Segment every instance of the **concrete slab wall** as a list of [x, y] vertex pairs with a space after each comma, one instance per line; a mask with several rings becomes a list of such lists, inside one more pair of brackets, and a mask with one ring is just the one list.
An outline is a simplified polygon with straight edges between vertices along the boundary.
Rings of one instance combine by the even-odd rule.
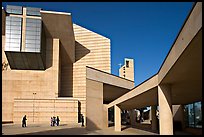
[[122, 78], [112, 75], [111, 75], [107, 73], [102, 72], [99, 70], [94, 69], [89, 67], [87, 67], [86, 71], [86, 75], [87, 79], [89, 79], [104, 83], [111, 85], [128, 89], [132, 89], [134, 86], [134, 82], [126, 79]]
[[103, 119], [104, 115], [103, 110], [104, 112], [103, 99], [103, 83], [87, 79], [86, 84], [87, 82], [86, 92], [87, 90], [86, 99], [86, 128], [90, 130], [94, 130], [101, 129], [104, 127], [103, 124]]
[[23, 116], [26, 115], [28, 120], [27, 121], [28, 125], [30, 123], [38, 123], [50, 124], [50, 118], [53, 116], [59, 116], [60, 120], [60, 124], [66, 124], [73, 123], [77, 123], [78, 119], [78, 101], [77, 99], [69, 98], [52, 98], [48, 99], [14, 99], [14, 111], [13, 115], [14, 119], [14, 123], [21, 123], [22, 119]]
[[73, 65], [73, 97], [78, 98], [81, 104], [81, 113], [85, 115], [83, 116], [86, 117], [86, 66], [90, 66], [107, 72], [110, 73], [111, 71], [111, 54], [110, 39], [107, 38], [89, 30], [83, 27], [76, 24], [73, 24], [73, 28], [75, 37], [75, 62]]

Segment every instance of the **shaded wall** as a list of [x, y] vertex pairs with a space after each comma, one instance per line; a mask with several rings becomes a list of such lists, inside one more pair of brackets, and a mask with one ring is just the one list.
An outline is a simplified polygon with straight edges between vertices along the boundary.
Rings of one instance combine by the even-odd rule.
[[103, 120], [104, 116], [105, 116], [103, 112], [104, 112], [103, 99], [103, 83], [98, 82], [87, 79], [87, 89], [86, 87], [87, 92], [86, 97], [87, 95], [86, 108], [86, 126], [88, 130], [93, 130], [102, 129], [104, 126]]
[[[109, 39], [105, 37], [80, 26], [75, 24], [73, 24], [74, 33], [75, 37], [75, 63], [73, 63], [73, 96], [74, 98], [78, 98], [81, 105], [81, 114], [83, 114], [85, 118], [86, 116], [86, 66], [88, 66], [96, 68], [109, 73], [111, 72], [111, 56], [110, 39]], [[85, 122], [86, 124], [86, 119]]]

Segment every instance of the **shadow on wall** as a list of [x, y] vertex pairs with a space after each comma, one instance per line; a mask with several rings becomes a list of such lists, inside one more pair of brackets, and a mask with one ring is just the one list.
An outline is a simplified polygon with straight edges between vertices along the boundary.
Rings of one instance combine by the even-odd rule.
[[[100, 130], [100, 128], [93, 122], [88, 118], [86, 116], [86, 129], [88, 130], [92, 130], [90, 131], [95, 130]], [[97, 115], [97, 114], [96, 113], [96, 115]]]
[[69, 56], [66, 51], [64, 47], [60, 41], [60, 66], [61, 76], [60, 74], [61, 79], [60, 84], [61, 84], [60, 91], [60, 97], [73, 97], [73, 64], [70, 59]]
[[[50, 68], [51, 66], [52, 68], [53, 54], [53, 43], [51, 35], [47, 29], [47, 28], [44, 23], [42, 23], [43, 29], [43, 33], [45, 33], [45, 37], [47, 38], [42, 39], [46, 41], [46, 42], [42, 42], [46, 44], [46, 49], [45, 47], [46, 51], [45, 49], [46, 53], [45, 52], [46, 56], [46, 69]], [[46, 39], [49, 39], [49, 42], [47, 42]]]
[[90, 53], [90, 50], [85, 47], [81, 44], [79, 42], [75, 41], [75, 60], [76, 62], [85, 56], [89, 53]]
[[81, 114], [82, 116], [81, 111], [81, 103], [82, 102], [78, 101], [78, 123], [82, 122], [81, 119]]

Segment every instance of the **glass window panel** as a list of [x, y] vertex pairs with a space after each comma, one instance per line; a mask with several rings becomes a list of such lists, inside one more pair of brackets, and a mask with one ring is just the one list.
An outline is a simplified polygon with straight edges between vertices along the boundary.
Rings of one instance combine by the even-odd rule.
[[10, 47], [20, 47], [20, 44], [16, 43], [9, 43], [10, 45]]
[[11, 26], [11, 30], [14, 30], [21, 31], [21, 26]]
[[36, 39], [36, 36], [26, 35], [26, 39], [31, 40]]
[[11, 33], [11, 29], [6, 29], [6, 33], [9, 34]]
[[25, 51], [28, 52], [35, 52], [35, 48], [25, 48]]
[[22, 18], [20, 17], [6, 16], [9, 18], [10, 18], [11, 21], [20, 22], [22, 21]]
[[194, 115], [193, 104], [189, 104], [188, 107], [188, 115], [189, 127], [194, 127]]
[[21, 14], [22, 14], [22, 6], [17, 6], [7, 5], [6, 12], [8, 13]]
[[202, 113], [201, 106], [201, 102], [197, 102], [194, 104], [195, 116], [195, 127], [198, 128], [202, 128]]
[[15, 39], [13, 38], [9, 41], [15, 43], [20, 43], [21, 41], [21, 39]]
[[38, 47], [35, 52], [40, 52], [40, 49]]
[[35, 31], [26, 31], [26, 35], [37, 35], [37, 32]]
[[26, 47], [35, 48], [35, 44], [33, 43], [26, 43]]
[[20, 51], [20, 48], [11, 47], [10, 46], [9, 51]]
[[11, 30], [11, 34], [21, 34], [21, 31], [15, 30]]
[[38, 29], [35, 27], [26, 27], [26, 31], [36, 31]]
[[40, 16], [40, 12], [30, 11], [26, 14], [29, 15], [35, 15]]
[[21, 26], [21, 22], [11, 22], [11, 25]]
[[34, 40], [27, 40], [26, 38], [26, 43], [36, 43], [36, 41]]
[[21, 39], [21, 35], [11, 35], [10, 37], [15, 39], [19, 38], [17, 39]]

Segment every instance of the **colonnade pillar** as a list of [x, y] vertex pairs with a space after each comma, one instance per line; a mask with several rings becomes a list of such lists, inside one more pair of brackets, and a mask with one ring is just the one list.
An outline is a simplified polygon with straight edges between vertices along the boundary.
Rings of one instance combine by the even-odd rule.
[[115, 131], [121, 131], [121, 109], [116, 105], [114, 105], [114, 119], [115, 127]]
[[134, 109], [130, 110], [130, 116], [131, 126], [135, 126], [136, 124], [136, 113]]
[[173, 135], [173, 122], [172, 107], [171, 90], [170, 86], [168, 85], [159, 85], [158, 88], [158, 95], [159, 111], [159, 130], [161, 135], [165, 134], [166, 135]]

